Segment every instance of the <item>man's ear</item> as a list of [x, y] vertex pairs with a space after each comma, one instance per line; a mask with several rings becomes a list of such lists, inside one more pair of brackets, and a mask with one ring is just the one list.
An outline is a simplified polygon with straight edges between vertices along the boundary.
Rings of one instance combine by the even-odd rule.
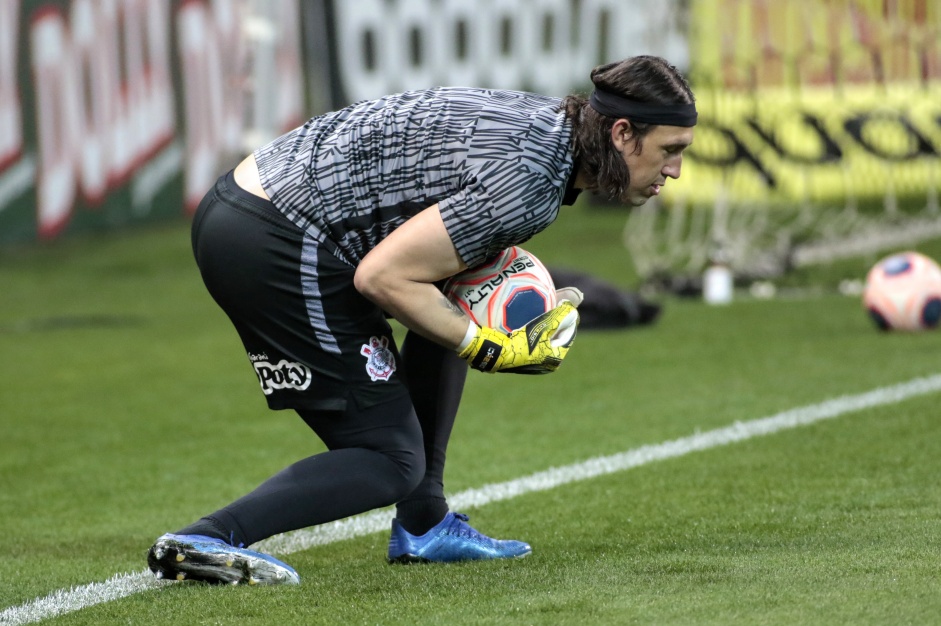
[[618, 152], [622, 153], [627, 150], [633, 137], [633, 128], [630, 121], [624, 118], [619, 118], [613, 125], [611, 131], [611, 138], [614, 146]]

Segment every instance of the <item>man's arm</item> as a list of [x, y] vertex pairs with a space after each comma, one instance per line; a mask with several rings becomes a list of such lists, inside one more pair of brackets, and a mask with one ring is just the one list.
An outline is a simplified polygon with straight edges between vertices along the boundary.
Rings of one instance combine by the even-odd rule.
[[356, 270], [354, 284], [360, 292], [408, 328], [448, 348], [456, 349], [467, 334], [469, 320], [466, 315], [450, 303], [433, 283], [453, 275], [466, 268], [451, 240], [435, 204], [411, 218], [394, 231], [363, 258]]

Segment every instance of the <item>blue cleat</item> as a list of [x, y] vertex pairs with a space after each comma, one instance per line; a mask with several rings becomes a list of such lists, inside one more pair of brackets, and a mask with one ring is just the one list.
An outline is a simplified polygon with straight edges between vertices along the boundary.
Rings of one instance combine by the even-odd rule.
[[158, 579], [177, 580], [192, 580], [220, 584], [276, 585], [281, 584], [300, 584], [300, 579], [296, 571], [288, 565], [269, 555], [229, 545], [224, 540], [198, 535], [187, 535], [165, 534], [158, 539], [148, 552], [148, 566]]
[[524, 542], [512, 540], [497, 540], [483, 535], [467, 524], [468, 516], [460, 513], [449, 512], [442, 521], [422, 536], [408, 534], [395, 518], [392, 522], [392, 532], [388, 552], [388, 563], [409, 563], [452, 562], [472, 560], [485, 560], [523, 557], [531, 553], [531, 546]]

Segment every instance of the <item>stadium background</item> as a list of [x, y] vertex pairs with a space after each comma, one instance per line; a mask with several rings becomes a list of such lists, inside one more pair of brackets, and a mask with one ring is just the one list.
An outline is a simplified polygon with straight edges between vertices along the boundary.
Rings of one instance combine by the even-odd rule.
[[[941, 167], [941, 6], [930, 0], [509, 0], [468, 3], [457, 0], [262, 1], [258, 0], [0, 0], [0, 245], [55, 240], [77, 233], [187, 216], [214, 178], [254, 147], [314, 115], [354, 101], [404, 89], [447, 83], [525, 89], [556, 95], [587, 90], [587, 71], [598, 63], [640, 53], [664, 55], [689, 74], [699, 100], [700, 123], [680, 181], [667, 186], [662, 202], [673, 211], [672, 225], [641, 211], [626, 242], [643, 277], [672, 268], [696, 271], [723, 245], [743, 272], [780, 274], [783, 265], [833, 258], [833, 241], [821, 251], [796, 248], [827, 233], [854, 253], [940, 236], [937, 191]], [[758, 228], [753, 217], [768, 208], [804, 212]], [[746, 213], [749, 226], [733, 226], [735, 211]], [[691, 222], [685, 212], [710, 216]], [[769, 243], [776, 258], [767, 263]]]

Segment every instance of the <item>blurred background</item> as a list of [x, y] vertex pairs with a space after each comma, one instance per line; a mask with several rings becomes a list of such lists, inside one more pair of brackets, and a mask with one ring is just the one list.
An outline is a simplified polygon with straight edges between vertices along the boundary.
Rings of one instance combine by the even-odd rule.
[[[131, 226], [186, 219], [214, 180], [253, 148], [317, 114], [360, 100], [406, 89], [451, 84], [530, 90], [557, 96], [589, 90], [588, 73], [594, 65], [636, 54], [663, 55], [689, 76], [701, 112], [696, 141], [685, 160], [683, 175], [649, 206], [624, 216], [623, 242], [639, 279], [646, 285], [680, 292], [693, 286], [707, 264], [721, 262], [733, 268], [737, 282], [762, 285], [795, 269], [912, 245], [941, 236], [938, 196], [941, 162], [941, 1], [925, 0], [355, 0], [0, 0], [0, 247], [54, 243], [89, 231], [119, 234]], [[609, 208], [586, 198], [599, 212]]]

